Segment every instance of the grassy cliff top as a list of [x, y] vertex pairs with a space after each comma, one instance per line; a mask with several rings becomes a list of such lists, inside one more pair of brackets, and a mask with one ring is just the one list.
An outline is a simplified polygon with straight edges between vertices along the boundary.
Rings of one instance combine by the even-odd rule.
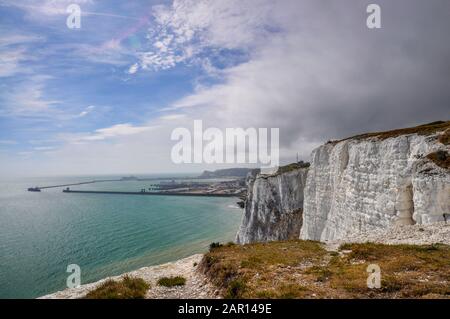
[[[242, 246], [231, 244], [213, 248], [204, 256], [200, 268], [223, 293], [226, 298], [431, 298], [450, 298], [450, 245], [389, 245], [369, 243], [361, 244], [346, 244], [340, 247], [338, 251], [327, 251], [320, 242], [295, 240], [276, 242], [251, 244]], [[381, 268], [381, 289], [371, 289], [367, 287], [367, 266], [375, 263]]]
[[299, 169], [304, 168], [308, 168], [310, 165], [310, 163], [301, 161], [301, 162], [292, 163], [287, 165], [278, 167], [276, 174], [280, 174], [285, 173]]
[[[334, 144], [343, 141], [351, 139], [363, 139], [367, 138], [376, 137], [383, 140], [388, 138], [402, 136], [400, 135], [414, 134], [425, 135], [429, 135], [433, 134], [437, 132], [448, 130], [450, 129], [450, 121], [438, 121], [430, 123], [413, 127], [397, 129], [388, 131], [378, 132], [374, 132], [357, 135], [339, 140], [327, 142]], [[448, 145], [448, 137], [449, 133], [446, 133], [447, 138], [446, 141]]]

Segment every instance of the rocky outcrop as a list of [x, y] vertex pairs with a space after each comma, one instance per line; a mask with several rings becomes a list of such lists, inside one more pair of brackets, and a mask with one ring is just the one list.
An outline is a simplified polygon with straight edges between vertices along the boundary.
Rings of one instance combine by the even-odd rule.
[[243, 244], [258, 241], [286, 240], [287, 239], [298, 238], [302, 224], [303, 190], [306, 180], [307, 168], [300, 168], [285, 172], [269, 175], [250, 175], [247, 179], [248, 190], [243, 218], [240, 229], [236, 237], [236, 242]]
[[417, 225], [393, 225], [387, 228], [381, 228], [379, 229], [351, 234], [347, 237], [327, 242], [327, 247], [336, 249], [341, 245], [345, 243], [361, 243], [370, 242], [394, 245], [402, 244], [415, 245], [424, 245], [441, 244], [450, 245], [450, 223], [440, 222], [435, 223]]
[[269, 176], [259, 175], [248, 180], [248, 190], [243, 221], [236, 238], [239, 243], [287, 239], [297, 237], [301, 226], [300, 238], [325, 241], [339, 239], [355, 233], [387, 228], [393, 225], [429, 224], [450, 219], [450, 173], [448, 165], [450, 149], [449, 142], [450, 122], [437, 122], [422, 126], [386, 132], [366, 134], [320, 146], [312, 152], [311, 166], [307, 168], [293, 169]]
[[428, 159], [427, 155], [438, 150], [448, 150], [448, 146], [438, 142], [439, 134], [426, 135], [408, 134], [386, 138], [374, 137], [349, 139], [336, 143], [328, 143], [313, 151], [311, 165], [305, 189], [304, 211], [301, 238], [325, 241], [341, 238], [349, 234], [379, 228], [386, 228], [393, 224], [408, 225], [417, 223], [425, 224], [444, 220], [444, 214], [450, 213], [450, 175], [448, 169], [440, 167]]

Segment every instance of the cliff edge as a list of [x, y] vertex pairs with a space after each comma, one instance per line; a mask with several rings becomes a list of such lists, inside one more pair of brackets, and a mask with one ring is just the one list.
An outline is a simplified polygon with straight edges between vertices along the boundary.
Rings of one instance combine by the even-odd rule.
[[415, 127], [384, 132], [368, 133], [337, 141], [329, 142], [312, 151], [310, 168], [294, 168], [280, 171], [273, 175], [258, 175], [248, 179], [248, 191], [243, 220], [236, 238], [237, 243], [291, 239], [298, 236], [302, 239], [326, 241], [339, 239], [356, 233], [378, 229], [384, 229], [392, 225], [428, 224], [450, 219], [450, 121], [432, 123]]
[[302, 224], [303, 192], [306, 181], [308, 167], [301, 168], [293, 167], [291, 168], [279, 171], [273, 175], [251, 174], [247, 177], [247, 185], [248, 189], [245, 204], [245, 210], [240, 228], [236, 237], [236, 242], [242, 244], [260, 241], [268, 241], [294, 239], [299, 237]]

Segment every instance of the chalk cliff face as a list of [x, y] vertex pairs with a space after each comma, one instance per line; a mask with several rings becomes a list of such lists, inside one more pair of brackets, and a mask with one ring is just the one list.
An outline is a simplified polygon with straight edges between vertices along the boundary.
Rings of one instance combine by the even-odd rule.
[[302, 224], [303, 191], [306, 180], [307, 167], [287, 172], [271, 175], [263, 175], [251, 176], [247, 179], [248, 189], [247, 197], [245, 207], [245, 211], [240, 229], [236, 237], [236, 242], [243, 244], [251, 242], [281, 240], [298, 238]]
[[258, 175], [249, 179], [247, 199], [242, 224], [235, 240], [240, 243], [298, 238], [324, 241], [342, 238], [350, 234], [380, 228], [386, 228], [393, 224], [426, 224], [450, 218], [450, 210], [449, 129], [450, 123], [439, 125], [442, 130], [411, 133], [399, 134], [369, 134], [323, 145], [313, 151], [310, 169], [299, 169], [271, 176]]
[[339, 239], [349, 234], [376, 228], [385, 228], [392, 224], [420, 224], [444, 220], [443, 214], [450, 213], [450, 175], [448, 169], [439, 167], [428, 159], [426, 155], [448, 147], [438, 142], [436, 136], [424, 136], [413, 134], [384, 139], [375, 138], [351, 139], [334, 144], [330, 143], [322, 146], [313, 151], [311, 164], [304, 192], [304, 209], [301, 239], [326, 240]]

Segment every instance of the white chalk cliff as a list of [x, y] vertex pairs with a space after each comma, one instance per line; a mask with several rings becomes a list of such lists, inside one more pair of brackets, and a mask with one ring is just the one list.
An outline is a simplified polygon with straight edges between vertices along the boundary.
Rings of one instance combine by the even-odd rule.
[[325, 241], [342, 238], [350, 234], [373, 229], [386, 228], [393, 224], [426, 224], [450, 218], [450, 171], [448, 165], [450, 148], [448, 142], [450, 121], [438, 125], [406, 130], [364, 135], [323, 145], [312, 151], [310, 169], [300, 169], [267, 177], [260, 174], [250, 183], [243, 221], [236, 239], [240, 243], [286, 239], [291, 238], [296, 235], [301, 226], [299, 238]]
[[267, 176], [263, 175], [251, 176], [247, 178], [247, 185], [248, 189], [244, 215], [239, 232], [236, 237], [236, 242], [243, 244], [251, 242], [282, 240], [298, 238], [302, 224], [303, 191], [306, 181], [307, 168], [302, 168], [281, 174], [276, 174]]

